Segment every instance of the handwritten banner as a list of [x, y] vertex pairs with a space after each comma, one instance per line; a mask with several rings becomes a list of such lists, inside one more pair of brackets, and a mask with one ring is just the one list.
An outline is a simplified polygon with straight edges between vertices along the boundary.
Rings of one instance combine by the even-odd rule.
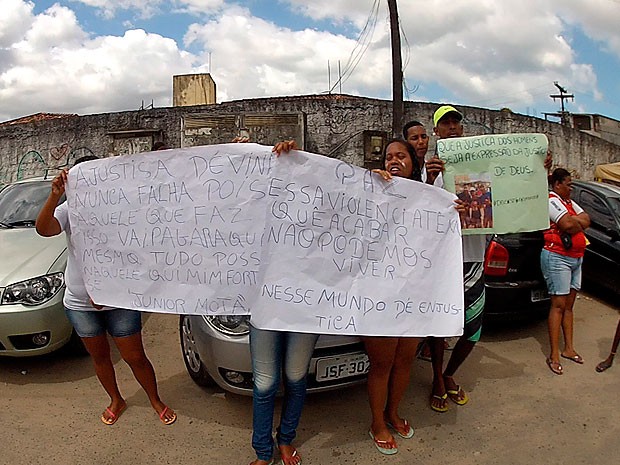
[[495, 233], [510, 233], [546, 229], [549, 225], [547, 205], [548, 200], [547, 174], [543, 164], [547, 153], [548, 141], [544, 134], [501, 134], [438, 140], [437, 145], [439, 156], [446, 162], [444, 175], [444, 187], [454, 193], [467, 204], [467, 211], [462, 224], [463, 235]]
[[70, 170], [67, 192], [73, 243], [88, 291], [95, 302], [111, 306], [166, 313], [220, 315], [251, 313], [253, 324], [261, 328], [330, 334], [441, 336], [462, 334], [463, 310], [460, 228], [451, 193], [403, 178], [385, 182], [377, 175], [332, 159], [299, 151], [275, 159], [269, 147], [252, 144], [227, 144], [148, 153], [86, 162]]

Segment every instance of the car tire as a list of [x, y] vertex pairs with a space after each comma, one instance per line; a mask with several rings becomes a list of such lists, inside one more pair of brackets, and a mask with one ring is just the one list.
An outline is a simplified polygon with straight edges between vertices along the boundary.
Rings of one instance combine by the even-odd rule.
[[179, 333], [183, 359], [188, 373], [197, 385], [209, 387], [215, 386], [215, 383], [210, 375], [209, 375], [205, 366], [202, 362], [198, 353], [194, 335], [192, 332], [192, 320], [186, 315], [181, 315], [179, 322]]

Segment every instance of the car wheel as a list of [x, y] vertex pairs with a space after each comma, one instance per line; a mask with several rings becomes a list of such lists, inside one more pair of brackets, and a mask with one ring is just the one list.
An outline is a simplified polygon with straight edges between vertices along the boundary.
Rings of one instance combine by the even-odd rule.
[[187, 370], [191, 378], [200, 386], [214, 386], [215, 384], [201, 360], [200, 356], [198, 353], [194, 336], [192, 332], [192, 320], [186, 315], [180, 315], [179, 329], [181, 346], [183, 355], [183, 359]]

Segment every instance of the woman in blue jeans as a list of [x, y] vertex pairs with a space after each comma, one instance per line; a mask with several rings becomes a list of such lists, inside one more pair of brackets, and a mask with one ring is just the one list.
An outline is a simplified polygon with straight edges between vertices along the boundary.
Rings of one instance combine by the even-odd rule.
[[265, 465], [274, 463], [274, 441], [272, 433], [276, 394], [280, 384], [281, 373], [284, 372], [284, 395], [280, 420], [276, 435], [276, 440], [283, 465], [300, 465], [301, 457], [291, 443], [295, 438], [306, 394], [306, 381], [310, 361], [318, 335], [292, 332], [263, 330], [250, 325], [250, 343], [253, 373], [253, 427], [252, 444], [258, 458], [249, 465]]
[[[279, 425], [276, 431], [276, 440], [283, 465], [301, 465], [301, 456], [292, 444], [295, 437], [306, 395], [307, 381], [310, 360], [317, 340], [319, 336], [315, 334], [300, 333], [284, 331], [263, 330], [250, 325], [250, 344], [253, 373], [253, 427], [252, 444], [258, 458], [249, 465], [270, 465], [274, 463], [274, 442], [272, 432], [276, 396], [280, 383], [281, 374], [284, 373], [284, 396]], [[277, 143], [272, 150], [278, 157], [281, 153], [298, 149], [294, 140]]]

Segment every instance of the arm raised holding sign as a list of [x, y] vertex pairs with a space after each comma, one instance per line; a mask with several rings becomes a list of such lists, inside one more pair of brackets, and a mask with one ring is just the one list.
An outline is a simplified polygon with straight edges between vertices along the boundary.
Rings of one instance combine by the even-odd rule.
[[[371, 363], [368, 378], [368, 394], [372, 417], [369, 433], [377, 449], [383, 454], [390, 455], [398, 451], [396, 442], [390, 428], [401, 438], [412, 438], [413, 429], [406, 420], [400, 417], [398, 409], [409, 382], [411, 365], [414, 359], [419, 339], [411, 337], [378, 337], [366, 336], [362, 338]], [[405, 140], [392, 140], [385, 145], [383, 169], [372, 171], [388, 181], [395, 177], [400, 177], [420, 181], [420, 171], [414, 149]], [[280, 141], [272, 150], [278, 155], [297, 149], [295, 141]]]
[[[163, 423], [167, 425], [172, 424], [176, 419], [176, 413], [165, 405], [159, 397], [154, 369], [144, 351], [141, 332], [141, 313], [133, 310], [104, 308], [93, 303], [87, 292], [71, 242], [71, 233], [69, 221], [69, 210], [66, 202], [58, 205], [64, 193], [67, 182], [67, 171], [63, 170], [52, 182], [51, 192], [36, 221], [37, 232], [42, 236], [49, 237], [65, 232], [68, 240], [68, 259], [65, 274], [66, 289], [63, 301], [68, 317], [92, 358], [98, 379], [110, 398], [110, 403], [99, 418], [106, 425], [113, 425], [128, 406], [119, 390], [106, 333], [111, 335], [121, 355], [130, 367], [136, 379], [145, 390], [152, 406]], [[76, 164], [98, 158], [93, 156], [77, 159]]]

